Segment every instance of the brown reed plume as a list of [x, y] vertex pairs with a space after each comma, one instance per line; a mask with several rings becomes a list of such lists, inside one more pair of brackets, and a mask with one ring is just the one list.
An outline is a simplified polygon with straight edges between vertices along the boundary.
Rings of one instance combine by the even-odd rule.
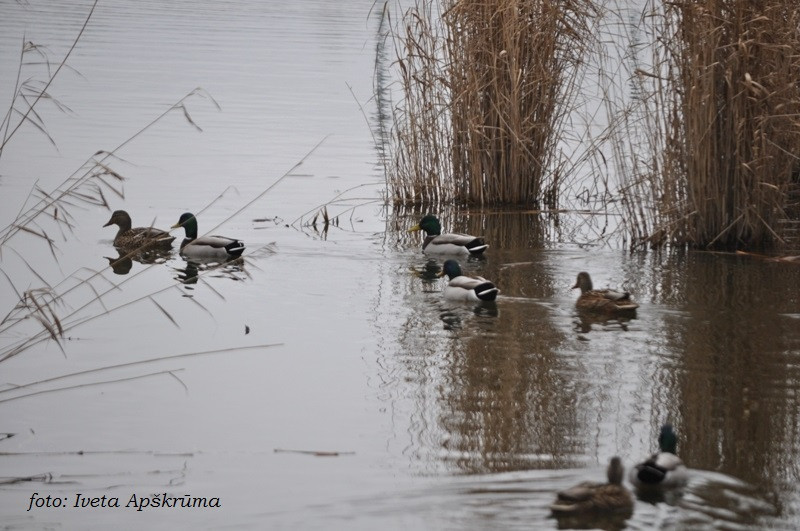
[[[627, 162], [629, 170], [622, 195], [633, 243], [656, 246], [669, 243], [703, 247], [754, 248], [783, 243], [781, 224], [786, 219], [789, 199], [800, 185], [800, 85], [797, 80], [800, 69], [800, 12], [793, 3], [780, 0], [766, 0], [754, 3], [742, 0], [718, 0], [702, 2], [652, 2], [649, 12], [655, 15], [644, 22], [653, 24], [657, 38], [651, 67], [636, 70], [635, 83], [642, 89], [639, 101], [646, 110], [638, 116], [647, 116], [649, 162]], [[629, 145], [619, 157], [635, 155]], [[640, 141], [642, 135], [630, 135]]]
[[588, 22], [595, 13], [593, 3], [586, 0], [421, 0], [403, 16], [403, 28], [395, 39], [403, 98], [395, 110], [395, 129], [393, 137], [389, 194], [395, 203], [410, 204], [452, 202], [467, 204], [512, 204], [556, 208], [560, 181], [564, 177], [556, 166], [559, 159], [557, 147], [577, 90], [576, 77], [585, 45], [592, 40]]

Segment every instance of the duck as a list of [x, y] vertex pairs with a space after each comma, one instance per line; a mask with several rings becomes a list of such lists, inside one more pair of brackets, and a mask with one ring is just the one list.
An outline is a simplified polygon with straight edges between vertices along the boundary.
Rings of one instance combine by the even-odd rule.
[[170, 248], [175, 237], [170, 235], [168, 232], [152, 227], [142, 227], [132, 228], [132, 221], [130, 216], [125, 210], [117, 210], [112, 213], [110, 220], [104, 226], [117, 225], [119, 229], [113, 241], [115, 247], [131, 249], [146, 248]]
[[624, 469], [620, 457], [615, 456], [610, 459], [607, 469], [607, 483], [602, 483], [586, 481], [557, 493], [557, 498], [550, 508], [554, 515], [566, 515], [584, 513], [624, 513], [631, 514], [634, 502], [632, 494], [622, 483], [624, 475]]
[[427, 214], [422, 218], [418, 224], [408, 229], [409, 233], [422, 230], [426, 233], [422, 248], [424, 253], [429, 254], [472, 255], [476, 256], [481, 254], [489, 247], [482, 238], [464, 234], [441, 234], [441, 222], [435, 215]]
[[191, 213], [186, 212], [181, 215], [178, 221], [172, 228], [184, 228], [186, 237], [180, 244], [180, 254], [187, 257], [210, 258], [224, 260], [240, 257], [244, 251], [245, 247], [243, 241], [223, 236], [211, 235], [198, 237], [198, 225], [196, 217]]
[[500, 290], [490, 281], [480, 276], [472, 277], [463, 275], [460, 265], [456, 260], [449, 259], [444, 262], [442, 271], [438, 273], [439, 277], [447, 276], [449, 280], [443, 292], [445, 299], [461, 301], [494, 301]]
[[629, 480], [638, 490], [661, 489], [674, 489], [685, 485], [689, 479], [687, 469], [683, 462], [676, 454], [677, 442], [677, 436], [671, 424], [667, 423], [661, 427], [658, 439], [659, 447], [659, 452], [655, 453], [644, 461], [634, 466], [630, 471]]
[[635, 312], [639, 305], [633, 302], [630, 298], [630, 293], [622, 291], [608, 289], [604, 290], [594, 290], [589, 273], [585, 272], [578, 273], [576, 282], [572, 289], [580, 288], [581, 294], [577, 300], [576, 305], [578, 309], [611, 315], [636, 313]]

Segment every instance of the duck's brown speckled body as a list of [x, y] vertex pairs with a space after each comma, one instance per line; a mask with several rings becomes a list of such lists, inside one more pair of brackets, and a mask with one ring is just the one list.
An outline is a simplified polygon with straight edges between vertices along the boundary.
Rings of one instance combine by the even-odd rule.
[[608, 483], [588, 482], [583, 482], [568, 489], [558, 492], [556, 501], [549, 507], [556, 516], [585, 513], [606, 513], [631, 514], [633, 507], [633, 496], [622, 484], [624, 473], [624, 468], [619, 457], [611, 457], [607, 472]]
[[577, 277], [576, 283], [571, 289], [581, 288], [581, 294], [576, 302], [576, 307], [580, 310], [590, 311], [607, 315], [628, 314], [633, 314], [639, 305], [632, 301], [628, 292], [613, 290], [609, 289], [603, 290], [594, 290], [592, 283], [591, 278], [587, 272], [580, 272]]
[[170, 235], [168, 232], [152, 227], [142, 227], [132, 228], [132, 223], [130, 215], [125, 210], [117, 210], [112, 213], [111, 219], [103, 226], [117, 225], [119, 229], [114, 239], [114, 245], [121, 248], [132, 249], [162, 248], [166, 249], [170, 248], [175, 237]]

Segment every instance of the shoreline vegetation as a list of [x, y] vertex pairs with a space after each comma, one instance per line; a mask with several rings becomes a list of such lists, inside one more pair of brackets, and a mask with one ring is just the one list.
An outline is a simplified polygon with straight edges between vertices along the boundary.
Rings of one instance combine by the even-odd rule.
[[[632, 249], [671, 246], [755, 249], [783, 243], [781, 223], [800, 217], [800, 86], [794, 76], [800, 69], [800, 14], [777, 0], [767, 0], [759, 14], [746, 1], [722, 0], [703, 6], [647, 2], [645, 11], [620, 26], [637, 29], [617, 55], [610, 52], [608, 38], [599, 59], [588, 59], [603, 36], [601, 21], [624, 18], [622, 12], [588, 0], [553, 2], [420, 0], [401, 17], [403, 30], [388, 35], [395, 48], [404, 99], [393, 108], [394, 130], [382, 130], [376, 143], [387, 167], [386, 201], [397, 215], [434, 207], [447, 219], [453, 206], [508, 207], [542, 213], [549, 227], [559, 227], [561, 214], [617, 216], [619, 224], [599, 233], [598, 240], [622, 233]], [[68, 330], [143, 300], [151, 301], [174, 326], [180, 325], [154, 298], [173, 285], [109, 308], [102, 299], [139, 273], [121, 282], [109, 282], [100, 271], [81, 269], [52, 282], [42, 277], [11, 245], [20, 236], [43, 241], [57, 262], [57, 240], [50, 234], [69, 234], [76, 222], [69, 209], [76, 206], [109, 208], [107, 194], [124, 200], [123, 177], [111, 167], [121, 149], [172, 112], [181, 112], [189, 124], [198, 129], [185, 104], [191, 98], [215, 99], [198, 87], [111, 151], [98, 151], [53, 190], [46, 190], [35, 183], [13, 222], [0, 229], [0, 251], [15, 254], [38, 281], [38, 287], [21, 288], [0, 268], [17, 299], [0, 321], [0, 333], [19, 332], [0, 348], [0, 363], [41, 342], [52, 340], [62, 350]], [[23, 41], [12, 101], [1, 123], [0, 157], [22, 125], [34, 127], [54, 143], [35, 107], [45, 101], [64, 107], [47, 89], [63, 69], [94, 13], [95, 1], [67, 54], [53, 70], [42, 47]], [[623, 57], [621, 74], [599, 78], [601, 104], [611, 124], [593, 135], [576, 128], [575, 108], [582, 108], [589, 71], [612, 61]], [[291, 222], [325, 232], [355, 206], [333, 215], [327, 208], [341, 205], [350, 189]], [[267, 193], [318, 148], [318, 143], [296, 165], [234, 213], [234, 217]], [[375, 87], [380, 109], [385, 106], [388, 76]], [[26, 69], [46, 64], [44, 80]], [[249, 256], [272, 252], [268, 245]], [[592, 115], [583, 115], [582, 122], [592, 123]], [[388, 8], [382, 14], [392, 26]], [[383, 68], [376, 56], [376, 72]]]
[[[796, 80], [800, 65], [800, 12], [781, 0], [767, 0], [757, 5], [741, 0], [710, 0], [699, 4], [649, 0], [636, 11], [630, 3], [615, 1], [419, 0], [391, 26], [401, 98], [394, 108], [394, 129], [388, 143], [388, 198], [397, 206], [435, 209], [512, 206], [549, 212], [591, 210], [620, 216], [617, 230], [629, 249], [675, 247], [750, 250], [797, 246], [800, 223], [800, 85]], [[606, 121], [599, 129], [592, 123]]]
[[532, 208], [558, 209], [564, 174], [573, 162], [559, 152], [559, 139], [570, 133], [570, 111], [574, 108], [582, 73], [581, 62], [591, 44], [591, 20], [596, 15], [593, 3], [586, 0], [555, 2], [524, 2], [503, 0], [486, 2], [421, 0], [403, 15], [400, 28], [393, 35], [403, 101], [394, 108], [395, 127], [391, 139], [389, 196], [395, 204], [517, 205]]

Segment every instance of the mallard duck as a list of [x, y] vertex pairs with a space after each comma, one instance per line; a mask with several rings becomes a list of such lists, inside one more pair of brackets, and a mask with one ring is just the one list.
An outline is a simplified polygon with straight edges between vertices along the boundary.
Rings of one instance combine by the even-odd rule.
[[407, 229], [411, 232], [422, 230], [427, 234], [423, 242], [423, 252], [429, 254], [461, 254], [480, 255], [489, 247], [482, 238], [463, 234], [441, 234], [441, 225], [439, 219], [429, 213], [423, 217], [419, 224]]
[[196, 218], [193, 214], [187, 212], [181, 215], [178, 222], [171, 228], [176, 228], [183, 227], [185, 231], [185, 237], [180, 246], [180, 253], [185, 256], [203, 258], [214, 258], [222, 260], [239, 257], [243, 253], [245, 246], [242, 241], [227, 237], [214, 235], [203, 236], [198, 238], [198, 226]]
[[172, 243], [175, 238], [165, 231], [151, 227], [142, 227], [132, 228], [132, 223], [131, 218], [127, 212], [123, 210], [117, 210], [112, 213], [111, 219], [103, 226], [106, 227], [114, 224], [120, 227], [113, 242], [116, 247], [132, 249], [141, 248], [170, 248]]
[[472, 277], [463, 275], [460, 265], [455, 260], [449, 259], [444, 262], [442, 271], [437, 275], [440, 277], [447, 275], [450, 280], [444, 290], [444, 297], [451, 300], [468, 301], [494, 301], [499, 293], [499, 289], [491, 282], [482, 277]]
[[630, 294], [626, 292], [607, 289], [605, 290], [594, 290], [590, 276], [587, 272], [580, 272], [577, 276], [576, 284], [571, 289], [581, 288], [581, 294], [576, 303], [576, 307], [580, 310], [584, 310], [608, 314], [608, 315], [629, 313], [633, 313], [639, 305], [630, 300]]
[[629, 480], [638, 490], [657, 489], [668, 489], [680, 487], [686, 484], [688, 479], [688, 472], [683, 462], [676, 454], [677, 436], [670, 424], [664, 424], [661, 428], [658, 439], [659, 451], [643, 462], [636, 465], [631, 469]]
[[620, 457], [611, 457], [607, 470], [608, 483], [583, 482], [568, 489], [558, 492], [556, 501], [550, 507], [552, 512], [557, 515], [562, 515], [592, 512], [615, 513], [631, 513], [633, 506], [633, 498], [630, 492], [622, 485], [624, 470]]

